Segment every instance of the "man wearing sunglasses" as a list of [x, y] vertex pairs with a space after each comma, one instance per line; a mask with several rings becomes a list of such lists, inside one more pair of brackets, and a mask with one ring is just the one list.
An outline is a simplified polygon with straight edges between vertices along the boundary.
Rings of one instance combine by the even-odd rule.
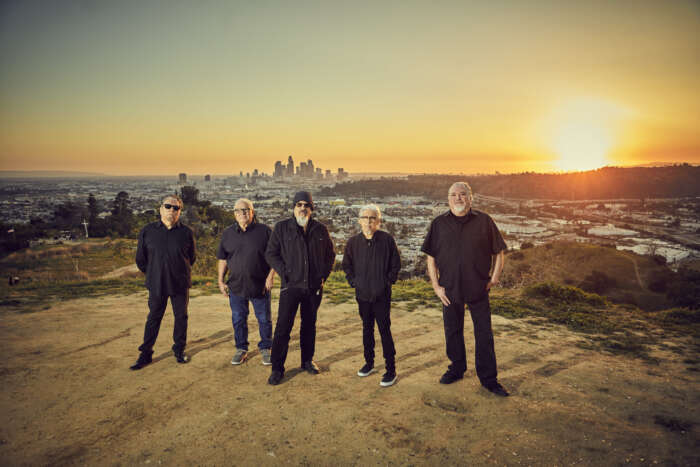
[[[270, 291], [273, 285], [274, 271], [270, 267], [264, 257], [271, 230], [267, 225], [257, 222], [252, 201], [241, 197], [234, 205], [234, 212], [236, 223], [225, 229], [217, 252], [218, 264], [218, 285], [221, 293], [228, 297], [231, 309], [236, 351], [231, 361], [231, 365], [240, 365], [248, 358], [248, 331], [247, 320], [249, 312], [249, 302], [253, 305], [254, 312], [258, 322], [260, 341], [258, 345], [263, 365], [271, 365], [270, 350], [272, 343], [272, 331], [270, 297]], [[228, 270], [228, 282], [223, 280]]]
[[271, 355], [272, 371], [267, 383], [274, 385], [279, 384], [283, 379], [290, 336], [297, 310], [300, 309], [301, 319], [300, 332], [301, 368], [311, 374], [318, 374], [320, 370], [314, 362], [317, 311], [321, 302], [323, 284], [331, 272], [335, 257], [333, 244], [326, 226], [311, 217], [314, 207], [311, 194], [305, 190], [295, 193], [293, 217], [276, 223], [269, 241], [265, 256], [269, 265], [279, 274], [281, 281], [278, 316], [274, 332]]
[[195, 261], [195, 240], [192, 230], [179, 221], [183, 205], [181, 199], [174, 195], [168, 195], [162, 201], [160, 208], [160, 220], [146, 225], [139, 234], [136, 256], [136, 263], [139, 269], [146, 274], [145, 285], [149, 292], [148, 306], [149, 312], [145, 326], [143, 344], [139, 347], [140, 355], [135, 364], [131, 366], [131, 370], [138, 370], [151, 363], [154, 345], [158, 336], [160, 326], [169, 297], [174, 315], [173, 345], [172, 350], [178, 363], [187, 363], [190, 359], [185, 353], [188, 317], [187, 309], [191, 284], [191, 268]]
[[386, 388], [396, 382], [395, 349], [390, 327], [391, 323], [390, 318], [391, 290], [392, 284], [396, 282], [400, 268], [400, 255], [394, 239], [389, 233], [379, 230], [381, 215], [379, 208], [371, 203], [360, 210], [359, 222], [362, 232], [348, 239], [343, 256], [342, 266], [351, 287], [355, 288], [356, 297], [363, 326], [363, 341], [365, 364], [357, 373], [361, 377], [369, 376], [374, 370], [374, 349], [375, 345], [374, 326], [376, 320], [381, 339], [386, 371], [379, 385]]

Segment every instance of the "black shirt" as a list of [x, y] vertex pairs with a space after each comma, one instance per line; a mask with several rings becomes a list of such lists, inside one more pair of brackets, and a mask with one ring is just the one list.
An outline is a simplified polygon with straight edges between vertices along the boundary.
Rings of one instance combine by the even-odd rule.
[[342, 266], [349, 284], [355, 288], [357, 300], [373, 302], [379, 299], [391, 297], [391, 284], [396, 282], [401, 265], [399, 252], [394, 239], [389, 233], [377, 230], [369, 240], [361, 233], [350, 238], [346, 245], [342, 262]]
[[238, 223], [233, 224], [224, 231], [217, 252], [218, 259], [227, 261], [228, 273], [228, 285], [231, 292], [236, 295], [247, 298], [257, 298], [265, 295], [264, 290], [265, 281], [271, 269], [264, 256], [268, 241], [272, 230], [266, 225], [253, 221], [243, 232]]
[[439, 285], [444, 287], [450, 301], [462, 303], [477, 301], [483, 297], [486, 292], [486, 286], [490, 279], [492, 256], [507, 248], [505, 243], [493, 220], [485, 213], [471, 209], [466, 216], [458, 217], [449, 211], [439, 216], [432, 221], [421, 250], [434, 258], [439, 272]]
[[136, 263], [139, 269], [146, 274], [145, 285], [152, 294], [160, 296], [184, 294], [191, 285], [191, 268], [196, 259], [194, 234], [190, 228], [179, 222], [169, 229], [160, 221], [147, 224], [139, 233], [136, 257]]

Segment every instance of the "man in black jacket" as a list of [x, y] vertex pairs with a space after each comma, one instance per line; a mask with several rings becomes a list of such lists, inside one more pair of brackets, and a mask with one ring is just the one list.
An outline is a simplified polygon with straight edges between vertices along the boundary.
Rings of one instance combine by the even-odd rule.
[[367, 205], [360, 210], [359, 222], [363, 232], [350, 238], [345, 247], [342, 266], [351, 287], [355, 288], [359, 311], [363, 324], [363, 341], [365, 364], [358, 372], [358, 376], [364, 377], [370, 375], [374, 370], [374, 323], [376, 319], [381, 338], [386, 371], [380, 383], [384, 387], [393, 385], [396, 380], [395, 357], [395, 348], [390, 327], [391, 285], [396, 282], [400, 268], [400, 257], [395, 241], [389, 233], [378, 230], [381, 220], [381, 214], [377, 205]]
[[181, 199], [174, 195], [168, 195], [162, 201], [160, 212], [161, 220], [146, 225], [139, 234], [136, 256], [136, 263], [139, 269], [146, 274], [145, 284], [149, 292], [149, 312], [145, 326], [143, 344], [139, 347], [140, 355], [135, 364], [131, 366], [131, 370], [138, 370], [151, 363], [154, 346], [169, 297], [175, 318], [173, 337], [174, 342], [172, 349], [178, 363], [187, 363], [189, 358], [185, 353], [188, 320], [187, 309], [191, 284], [191, 268], [196, 259], [194, 234], [190, 228], [179, 222], [183, 204]]
[[268, 383], [275, 386], [280, 383], [284, 374], [284, 365], [287, 355], [290, 336], [297, 310], [300, 307], [301, 321], [300, 332], [301, 368], [312, 374], [319, 374], [319, 369], [312, 359], [315, 351], [315, 344], [317, 311], [322, 299], [323, 284], [331, 272], [335, 257], [332, 241], [325, 225], [311, 218], [314, 207], [311, 194], [301, 190], [294, 195], [294, 217], [277, 223], [269, 240], [265, 256], [268, 263], [281, 278], [281, 283], [278, 315], [273, 338], [271, 357], [272, 363], [272, 371]]

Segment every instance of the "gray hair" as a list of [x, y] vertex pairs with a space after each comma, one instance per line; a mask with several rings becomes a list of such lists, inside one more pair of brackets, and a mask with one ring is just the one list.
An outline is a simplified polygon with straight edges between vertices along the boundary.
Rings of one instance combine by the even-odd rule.
[[178, 195], [174, 194], [169, 194], [162, 198], [161, 203], [161, 205], [166, 203], [165, 202], [169, 199], [174, 199], [179, 202], [178, 203], [181, 208], [185, 205], [184, 204], [182, 200]]
[[448, 190], [448, 194], [454, 187], [459, 187], [463, 188], [467, 191], [469, 198], [470, 201], [474, 200], [473, 199], [473, 195], [472, 190], [470, 186], [467, 182], [456, 182], [452, 184]]
[[239, 198], [234, 205], [235, 208], [235, 204], [242, 203], [246, 204], [249, 209], [251, 210], [251, 214], [255, 212], [254, 208], [253, 203], [250, 199], [246, 198]]
[[373, 204], [367, 204], [360, 209], [358, 214], [361, 215], [363, 211], [370, 210], [368, 211], [372, 211], [375, 213], [378, 220], [381, 220], [381, 213], [380, 209], [377, 205]]

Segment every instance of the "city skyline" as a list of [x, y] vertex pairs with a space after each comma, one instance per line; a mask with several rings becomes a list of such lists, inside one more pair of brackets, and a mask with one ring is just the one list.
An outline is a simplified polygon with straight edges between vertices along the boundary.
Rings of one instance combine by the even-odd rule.
[[700, 74], [700, 7], [696, 2], [602, 1], [568, 4], [546, 0], [524, 3], [506, 2], [448, 1], [433, 5], [416, 2], [290, 3], [205, 2], [195, 5], [185, 2], [39, 2], [33, 0], [0, 4], [0, 102], [0, 170], [61, 170], [103, 173], [107, 175], [217, 174], [273, 170], [268, 167], [292, 153], [297, 161], [312, 159], [319, 167], [358, 172], [448, 173], [547, 172], [672, 162], [700, 164], [700, 96], [696, 79]]

